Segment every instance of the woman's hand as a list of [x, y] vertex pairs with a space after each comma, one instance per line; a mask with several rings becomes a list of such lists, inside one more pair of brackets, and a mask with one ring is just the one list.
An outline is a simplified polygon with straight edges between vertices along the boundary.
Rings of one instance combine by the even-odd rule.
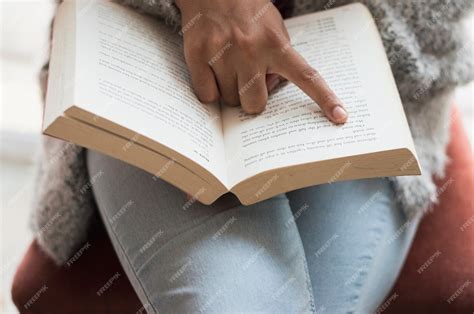
[[226, 104], [235, 106], [241, 104], [245, 112], [253, 114], [262, 112], [266, 105], [269, 91], [278, 85], [281, 76], [296, 84], [319, 105], [327, 117], [335, 123], [344, 123], [347, 119], [347, 114], [339, 100], [319, 74], [291, 47], [288, 33], [278, 10], [269, 0], [251, 0], [239, 1], [217, 0], [175, 0], [182, 14], [182, 31], [186, 61], [190, 71], [195, 91], [201, 102], [210, 103], [222, 98]]

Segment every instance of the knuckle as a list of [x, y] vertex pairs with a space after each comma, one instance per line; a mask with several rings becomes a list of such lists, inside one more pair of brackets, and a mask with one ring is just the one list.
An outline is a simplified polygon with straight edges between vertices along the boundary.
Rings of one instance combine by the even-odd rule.
[[282, 31], [273, 28], [269, 28], [265, 30], [266, 37], [269, 45], [273, 48], [281, 48], [289, 44], [290, 40], [288, 39]]
[[320, 105], [327, 108], [331, 108], [339, 104], [339, 101], [335, 95], [330, 94], [326, 94], [322, 96], [320, 102], [321, 103]]
[[207, 44], [211, 49], [213, 51], [217, 50], [222, 49], [223, 46], [225, 46], [227, 41], [225, 37], [218, 33], [214, 33], [209, 36]]
[[185, 55], [186, 59], [190, 60], [194, 60], [203, 55], [204, 54], [205, 44], [200, 40], [191, 40], [193, 41], [188, 41], [185, 45]]
[[214, 33], [214, 34], [208, 37], [207, 44], [208, 48], [207, 49], [210, 53], [209, 57], [208, 64], [212, 66], [213, 65], [221, 59], [226, 53], [228, 49], [232, 46], [230, 42], [226, 37], [221, 34], [218, 34]]
[[319, 81], [321, 77], [318, 71], [315, 69], [309, 66], [306, 66], [300, 73], [300, 79], [304, 82], [313, 82], [315, 83]]
[[248, 44], [249, 45], [244, 46], [240, 48], [243, 55], [247, 60], [254, 60], [257, 58], [258, 54], [258, 50], [256, 46]]
[[253, 55], [256, 53], [256, 49], [255, 40], [252, 35], [244, 34], [241, 30], [237, 29], [238, 30], [233, 30], [232, 34], [232, 38], [233, 40], [241, 51], [247, 54], [249, 54]]

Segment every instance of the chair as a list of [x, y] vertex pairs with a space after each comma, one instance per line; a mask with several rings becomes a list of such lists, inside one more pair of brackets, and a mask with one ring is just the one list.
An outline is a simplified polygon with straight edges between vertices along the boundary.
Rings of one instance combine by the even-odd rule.
[[[473, 203], [474, 165], [471, 150], [457, 110], [454, 109], [451, 130], [451, 139], [448, 150], [451, 161], [447, 168], [447, 177], [437, 183], [440, 188], [440, 203], [423, 218], [413, 244], [401, 273], [392, 291], [378, 310], [382, 313], [474, 313], [474, 240], [474, 207]], [[118, 260], [103, 226], [98, 225], [91, 234], [88, 248], [83, 251], [82, 256], [70, 266], [58, 267], [40, 250], [36, 241], [31, 244], [16, 273], [12, 289], [13, 301], [21, 313], [145, 313]], [[112, 277], [116, 278], [112, 286], [99, 296], [97, 292]]]

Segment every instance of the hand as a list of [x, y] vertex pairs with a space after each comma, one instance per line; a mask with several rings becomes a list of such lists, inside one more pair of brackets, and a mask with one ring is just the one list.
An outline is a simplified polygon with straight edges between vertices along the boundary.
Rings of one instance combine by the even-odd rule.
[[347, 119], [347, 114], [341, 102], [328, 86], [322, 77], [291, 47], [288, 33], [278, 10], [269, 0], [247, 0], [239, 1], [217, 0], [175, 0], [182, 14], [182, 34], [184, 38], [184, 49], [186, 62], [190, 71], [194, 88], [199, 100], [205, 103], [211, 103], [221, 98], [226, 104], [235, 106], [241, 104], [244, 111], [251, 114], [261, 113], [265, 108], [269, 93], [279, 82], [280, 76], [294, 83], [318, 104], [327, 117], [335, 123], [344, 123]]

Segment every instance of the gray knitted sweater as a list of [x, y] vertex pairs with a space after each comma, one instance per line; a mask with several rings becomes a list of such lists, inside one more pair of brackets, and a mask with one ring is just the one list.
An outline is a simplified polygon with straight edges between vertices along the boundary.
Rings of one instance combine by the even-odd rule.
[[[467, 42], [462, 30], [461, 21], [474, 7], [474, 0], [412, 0], [408, 1], [388, 0], [295, 0], [284, 2], [291, 5], [292, 15], [297, 15], [338, 6], [353, 2], [361, 2], [368, 6], [376, 21], [386, 49], [409, 122], [423, 172], [421, 176], [391, 178], [400, 205], [410, 218], [423, 213], [437, 200], [437, 192], [433, 177], [442, 177], [446, 159], [445, 149], [449, 138], [449, 116], [452, 92], [456, 86], [470, 81], [473, 77], [472, 43]], [[96, 207], [87, 174], [83, 148], [54, 139], [45, 137], [37, 182], [37, 186], [31, 225], [40, 246], [59, 264], [64, 263], [86, 240], [88, 232], [96, 216]], [[180, 21], [179, 12], [171, 0], [115, 0], [166, 21], [170, 26], [179, 27]]]

